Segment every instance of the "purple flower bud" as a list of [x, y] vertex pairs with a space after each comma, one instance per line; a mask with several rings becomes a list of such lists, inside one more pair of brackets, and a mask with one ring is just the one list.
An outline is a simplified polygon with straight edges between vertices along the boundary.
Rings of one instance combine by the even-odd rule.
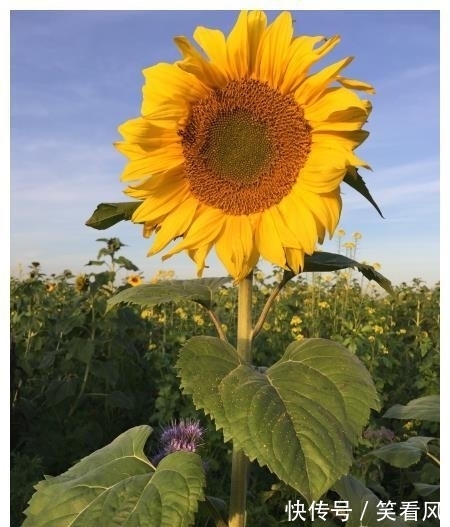
[[204, 430], [201, 426], [198, 420], [187, 420], [181, 419], [177, 424], [174, 420], [168, 427], [163, 428], [160, 439], [161, 450], [155, 458], [155, 463], [157, 463], [165, 456], [171, 453], [178, 451], [196, 452], [201, 442]]

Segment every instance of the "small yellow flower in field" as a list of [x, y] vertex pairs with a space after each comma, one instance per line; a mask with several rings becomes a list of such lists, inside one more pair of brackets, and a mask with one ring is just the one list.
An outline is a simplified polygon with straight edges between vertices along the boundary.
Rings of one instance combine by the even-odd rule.
[[89, 287], [89, 278], [86, 274], [81, 274], [76, 277], [74, 286], [75, 290], [79, 293], [87, 291]]
[[337, 230], [336, 234], [338, 237], [342, 237], [345, 236], [346, 233], [344, 229], [343, 230], [342, 228]]
[[194, 321], [196, 325], [201, 326], [202, 326], [206, 323], [201, 315], [194, 315], [193, 317], [193, 321]]
[[371, 335], [368, 337], [368, 339], [370, 342], [374, 342], [375, 340], [375, 336]]
[[142, 311], [140, 316], [144, 319], [151, 319], [153, 316], [153, 310], [150, 309], [146, 309]]
[[348, 249], [355, 249], [356, 246], [354, 242], [346, 242], [343, 244], [343, 248], [344, 247]]
[[339, 44], [340, 36], [294, 36], [291, 13], [283, 12], [269, 25], [263, 11], [242, 11], [228, 37], [218, 30], [198, 26], [193, 36], [201, 51], [185, 36], [176, 37], [175, 42], [183, 58], [172, 64], [162, 62], [144, 70], [145, 82], [140, 116], [126, 122], [118, 128], [124, 140], [115, 145], [129, 160], [122, 175], [122, 181], [133, 182], [125, 193], [142, 202], [133, 214], [132, 221], [143, 225], [145, 237], [156, 234], [148, 256], [164, 250], [174, 239], [182, 239], [164, 254], [163, 259], [185, 250], [196, 264], [198, 276], [202, 274], [207, 256], [213, 247], [223, 264], [236, 281], [242, 280], [254, 268], [261, 257], [278, 266], [300, 272], [304, 265], [304, 256], [313, 252], [317, 243], [322, 243], [327, 233], [332, 236], [341, 214], [341, 197], [340, 186], [349, 170], [368, 165], [353, 152], [369, 135], [362, 129], [371, 111], [371, 104], [355, 92], [373, 93], [373, 88], [367, 83], [343, 77], [342, 72], [353, 58], [347, 57], [312, 73], [311, 68]]
[[265, 331], [269, 331], [271, 328], [271, 327], [270, 323], [266, 322], [265, 323], [264, 321], [263, 328]]
[[371, 314], [375, 313], [375, 309], [371, 307], [366, 307], [366, 310], [369, 315], [371, 315]]
[[134, 274], [136, 275], [131, 275], [127, 277], [126, 282], [130, 285], [134, 287], [142, 284], [142, 280], [141, 276]]
[[325, 282], [329, 282], [333, 280], [333, 275], [327, 274], [325, 275], [324, 275], [323, 279]]
[[185, 320], [189, 317], [188, 316], [186, 312], [183, 308], [180, 307], [175, 310], [175, 313], [180, 319]]
[[377, 262], [376, 262], [372, 264], [372, 267], [376, 270], [382, 269], [381, 268], [381, 264]]
[[358, 240], [362, 238], [362, 234], [358, 232], [354, 232], [356, 233], [353, 233], [352, 237], [356, 240]]
[[158, 322], [162, 324], [166, 323], [166, 318], [167, 320], [166, 314], [164, 311], [163, 313], [159, 314], [158, 318]]
[[406, 329], [402, 328], [400, 329], [399, 329], [397, 333], [400, 334], [406, 334]]
[[47, 283], [46, 286], [46, 290], [47, 292], [51, 292], [55, 289], [57, 284], [55, 283]]
[[292, 326], [296, 326], [301, 324], [302, 323], [302, 319], [299, 316], [295, 315], [291, 318], [290, 325]]
[[171, 280], [175, 277], [175, 272], [172, 270], [167, 271], [163, 270], [158, 270], [155, 274], [150, 280], [150, 283], [157, 283], [161, 281], [167, 280]]
[[382, 327], [378, 325], [374, 325], [373, 328], [372, 328], [375, 333], [379, 334], [383, 334], [383, 327]]
[[326, 309], [330, 308], [330, 306], [328, 302], [326, 301], [322, 301], [318, 303], [318, 307], [322, 309]]
[[414, 428], [414, 421], [407, 421], [403, 424], [403, 428], [408, 431]]
[[303, 334], [300, 333], [294, 336], [294, 340], [299, 341], [303, 340], [305, 338]]

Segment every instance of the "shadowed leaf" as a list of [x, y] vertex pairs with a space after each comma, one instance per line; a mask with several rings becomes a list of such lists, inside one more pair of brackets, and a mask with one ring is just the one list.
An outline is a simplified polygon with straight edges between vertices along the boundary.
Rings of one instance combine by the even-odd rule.
[[363, 179], [360, 175], [356, 169], [353, 170], [348, 172], [347, 173], [344, 178], [344, 182], [346, 183], [368, 200], [374, 207], [382, 218], [384, 217], [380, 209], [375, 201], [371, 195]]
[[[363, 264], [345, 256], [333, 253], [318, 251], [310, 255], [305, 255], [303, 272], [330, 272], [348, 268], [354, 268], [361, 272], [368, 280], [376, 281], [383, 289], [392, 294], [393, 290], [391, 282], [385, 277], [371, 266], [367, 264]], [[285, 271], [285, 275], [288, 280], [296, 275], [291, 271]]]
[[421, 458], [428, 450], [427, 443], [436, 438], [430, 437], [416, 437], [418, 436], [407, 439], [407, 441], [389, 444], [379, 448], [370, 452], [369, 455], [373, 455], [398, 468], [406, 468], [418, 462]]
[[123, 433], [110, 444], [86, 457], [60, 476], [49, 477], [37, 484], [36, 490], [25, 512], [26, 519], [22, 527], [97, 527], [101, 526], [170, 527], [186, 527], [193, 525], [199, 499], [203, 501], [204, 473], [201, 457], [191, 452], [176, 452], [163, 458], [155, 470], [143, 452], [144, 445], [151, 431], [149, 426], [138, 426]]
[[410, 401], [406, 406], [404, 405], [397, 404], [390, 408], [383, 416], [385, 418], [392, 418], [409, 420], [414, 419], [426, 421], [439, 422], [440, 420], [440, 395], [429, 395]]
[[378, 527], [408, 527], [409, 523], [404, 522], [402, 518], [393, 514], [390, 516], [395, 519], [390, 519], [389, 515], [383, 517], [378, 506], [381, 499], [353, 476], [347, 475], [342, 477], [333, 487], [343, 500], [348, 502], [351, 509], [348, 521], [345, 523], [346, 527], [359, 527], [363, 526]]

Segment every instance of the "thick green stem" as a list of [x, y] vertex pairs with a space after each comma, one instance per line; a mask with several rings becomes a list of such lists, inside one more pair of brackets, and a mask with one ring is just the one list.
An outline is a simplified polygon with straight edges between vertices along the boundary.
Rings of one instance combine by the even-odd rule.
[[[236, 449], [233, 445], [232, 461], [231, 484], [229, 515], [229, 527], [245, 527], [246, 521], [246, 502], [247, 486], [249, 463], [248, 459], [242, 451]], [[240, 358], [243, 362], [251, 364], [252, 316], [252, 272], [239, 284], [238, 299], [237, 351]]]

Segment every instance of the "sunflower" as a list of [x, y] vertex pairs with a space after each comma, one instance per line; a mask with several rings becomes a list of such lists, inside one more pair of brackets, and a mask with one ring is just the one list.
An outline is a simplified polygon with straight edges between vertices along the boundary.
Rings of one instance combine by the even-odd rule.
[[127, 277], [126, 281], [127, 283], [128, 284], [134, 287], [142, 284], [142, 278], [138, 275], [134, 274]]
[[183, 59], [172, 64], [161, 63], [143, 70], [145, 79], [141, 116], [126, 122], [119, 127], [123, 140], [115, 145], [129, 160], [122, 174], [122, 181], [135, 182], [124, 192], [142, 202], [131, 217], [133, 222], [143, 224], [144, 237], [156, 234], [148, 256], [165, 249], [171, 241], [182, 238], [164, 254], [163, 259], [185, 250], [197, 265], [197, 272], [201, 277], [207, 255], [213, 247], [229, 273], [239, 282], [256, 266], [260, 256], [278, 266], [300, 272], [304, 263], [304, 255], [314, 252], [317, 242], [322, 243], [326, 234], [333, 235], [341, 212], [340, 184], [348, 170], [367, 165], [353, 153], [369, 134], [361, 129], [371, 110], [370, 103], [357, 97], [356, 90], [373, 93], [373, 88], [366, 83], [342, 77], [340, 72], [353, 60], [349, 56], [311, 75], [308, 70], [339, 43], [340, 37], [294, 36], [291, 14], [283, 11], [269, 26], [263, 11], [241, 12], [228, 37], [218, 30], [199, 27], [194, 31], [194, 39], [203, 53], [185, 37], [175, 37]]

